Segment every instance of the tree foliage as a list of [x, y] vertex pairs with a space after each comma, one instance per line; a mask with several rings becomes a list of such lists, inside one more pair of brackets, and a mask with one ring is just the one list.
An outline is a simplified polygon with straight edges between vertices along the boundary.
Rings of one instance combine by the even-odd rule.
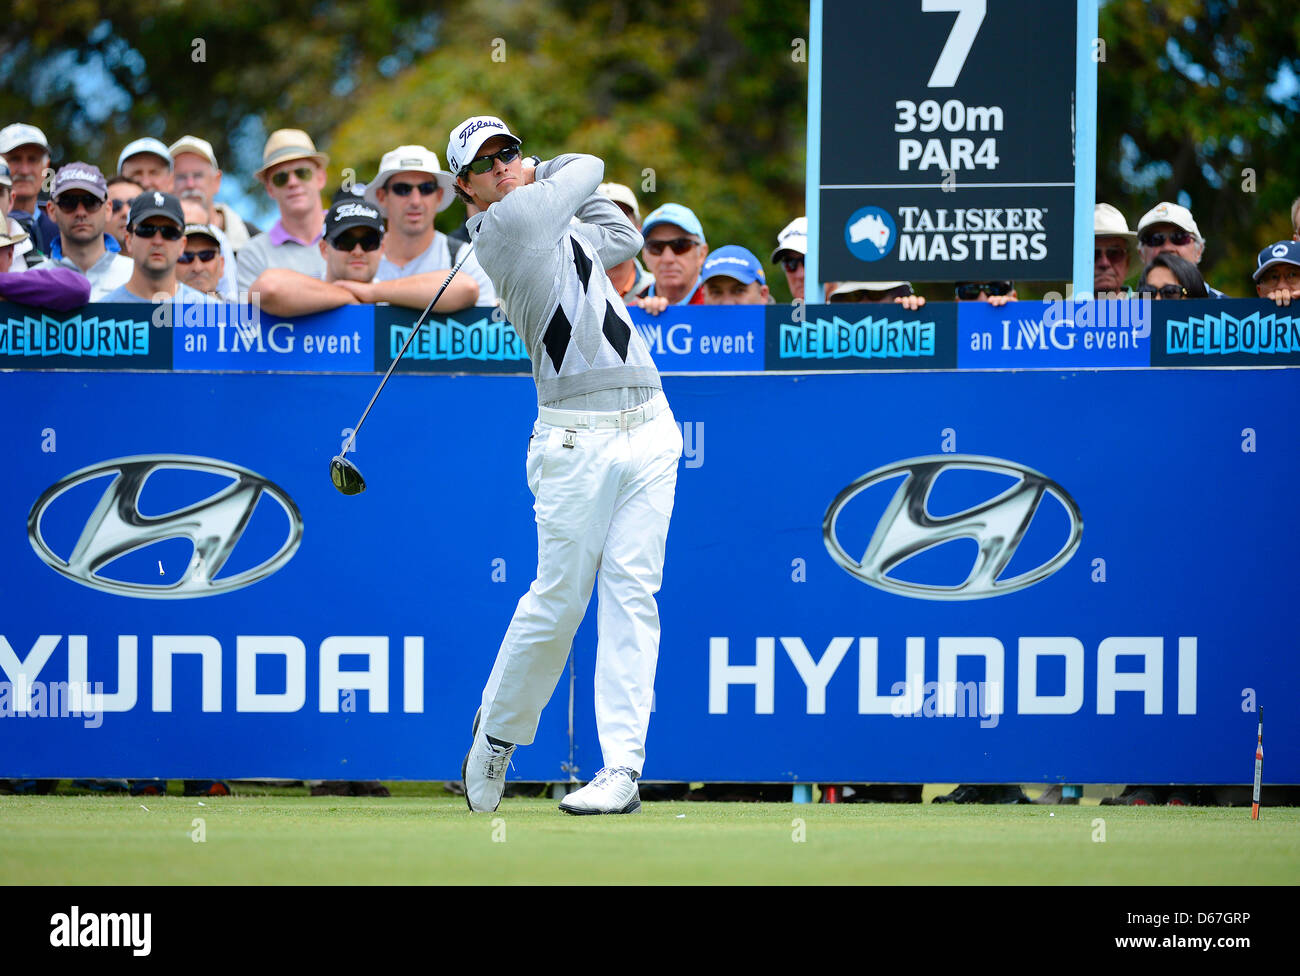
[[[111, 167], [122, 144], [147, 133], [170, 141], [189, 131], [211, 139], [231, 176], [250, 182], [266, 132], [282, 126], [305, 128], [330, 155], [335, 185], [349, 168], [361, 182], [373, 175], [383, 151], [405, 142], [423, 143], [443, 156], [450, 126], [470, 114], [500, 114], [543, 156], [573, 148], [596, 153], [607, 161], [607, 178], [630, 185], [647, 210], [670, 199], [691, 205], [703, 220], [711, 246], [739, 242], [765, 258], [780, 227], [803, 210], [807, 63], [797, 58], [808, 31], [808, 4], [742, 0], [509, 0], [225, 1], [175, 0], [11, 0], [10, 17], [0, 28], [0, 120], [33, 121], [52, 137], [55, 163], [81, 157]], [[1107, 53], [1099, 68], [1098, 198], [1118, 205], [1132, 224], [1161, 198], [1190, 205], [1209, 243], [1203, 265], [1210, 281], [1234, 294], [1248, 294], [1254, 252], [1289, 234], [1289, 203], [1300, 191], [1296, 133], [1300, 103], [1300, 19], [1291, 0], [1103, 0], [1100, 26]], [[781, 274], [773, 272], [774, 293], [788, 298]], [[450, 227], [464, 211], [455, 206], [441, 218]]]
[[1098, 199], [1116, 204], [1134, 227], [1140, 216], [1162, 199], [1188, 205], [1208, 242], [1201, 266], [1209, 281], [1232, 295], [1252, 295], [1250, 273], [1254, 270], [1256, 253], [1266, 244], [1291, 237], [1290, 203], [1300, 192], [1300, 138], [1300, 14], [1291, 0], [1129, 0], [1105, 3], [1101, 11], [1101, 35], [1106, 41], [1106, 61], [1099, 65]]

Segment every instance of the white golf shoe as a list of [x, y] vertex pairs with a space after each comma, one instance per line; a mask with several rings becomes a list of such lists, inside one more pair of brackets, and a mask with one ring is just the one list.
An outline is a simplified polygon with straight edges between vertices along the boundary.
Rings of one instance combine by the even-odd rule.
[[480, 710], [476, 715], [473, 726], [473, 743], [462, 766], [462, 779], [467, 803], [471, 812], [493, 812], [498, 808], [505, 786], [506, 774], [515, 746], [479, 733]]
[[560, 810], [573, 815], [623, 814], [639, 812], [641, 806], [638, 788], [632, 770], [624, 767], [601, 768], [593, 780], [584, 787], [566, 796], [559, 804]]

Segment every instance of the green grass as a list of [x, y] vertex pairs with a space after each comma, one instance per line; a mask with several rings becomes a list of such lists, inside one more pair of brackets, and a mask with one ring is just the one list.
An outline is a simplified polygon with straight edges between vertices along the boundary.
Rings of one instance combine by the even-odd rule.
[[[391, 798], [309, 798], [283, 789], [211, 799], [105, 796], [0, 796], [0, 884], [497, 884], [584, 883], [1005, 884], [1293, 884], [1300, 873], [1300, 808], [1265, 809], [1260, 822], [1251, 822], [1248, 809], [917, 805], [646, 803], [638, 816], [573, 818], [557, 812], [553, 799], [507, 799], [494, 815], [470, 815], [459, 797], [399, 794]], [[205, 843], [192, 841], [195, 817], [204, 819]], [[1097, 818], [1105, 819], [1105, 842], [1094, 842]]]

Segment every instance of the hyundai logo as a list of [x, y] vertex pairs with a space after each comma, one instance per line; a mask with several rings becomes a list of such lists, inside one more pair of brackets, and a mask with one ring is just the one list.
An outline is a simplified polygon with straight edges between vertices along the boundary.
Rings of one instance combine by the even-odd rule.
[[[824, 542], [832, 558], [851, 575], [874, 587], [904, 596], [935, 600], [972, 600], [1017, 592], [1052, 575], [1070, 559], [1081, 542], [1083, 523], [1077, 504], [1060, 486], [1042, 474], [1022, 465], [996, 458], [965, 455], [935, 455], [902, 461], [871, 471], [844, 488], [829, 506], [823, 521]], [[953, 587], [900, 580], [887, 574], [914, 555], [956, 539], [973, 539], [979, 549], [966, 579]], [[1069, 518], [1068, 536], [1057, 552], [1042, 565], [1006, 579], [1000, 579], [1037, 514], [1045, 494], [1059, 500]], [[1014, 478], [1015, 483], [987, 501], [957, 513], [937, 518], [930, 514], [927, 505], [936, 480], [945, 472], [959, 470], [989, 472]], [[902, 481], [866, 545], [861, 560], [851, 555], [837, 535], [837, 522], [847, 503], [872, 486], [903, 476]]]
[[[40, 558], [58, 572], [79, 583], [114, 594], [155, 599], [180, 599], [208, 596], [240, 589], [267, 577], [289, 562], [302, 540], [303, 522], [297, 506], [281, 488], [248, 469], [213, 458], [171, 455], [141, 455], [110, 460], [74, 472], [47, 489], [34, 503], [27, 519], [29, 541]], [[195, 548], [180, 580], [165, 584], [125, 581], [104, 576], [102, 571], [120, 557], [155, 543], [172, 539], [189, 539]], [[158, 471], [176, 469], [230, 478], [229, 483], [204, 499], [161, 515], [141, 515], [138, 502], [148, 479]], [[241, 539], [263, 495], [270, 498], [282, 508], [288, 520], [288, 533], [278, 550], [256, 566], [220, 579], [216, 578]], [[42, 520], [59, 497], [85, 483], [112, 475], [66, 559], [54, 551], [42, 530]]]

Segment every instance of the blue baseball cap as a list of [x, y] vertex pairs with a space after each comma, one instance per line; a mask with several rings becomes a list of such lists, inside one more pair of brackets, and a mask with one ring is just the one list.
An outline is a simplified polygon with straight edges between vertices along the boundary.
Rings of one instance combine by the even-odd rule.
[[701, 282], [720, 275], [733, 278], [746, 285], [756, 281], [762, 284], [766, 284], [765, 276], [760, 263], [754, 254], [745, 248], [737, 245], [727, 245], [710, 253], [701, 270]]
[[666, 203], [657, 208], [646, 217], [641, 229], [643, 234], [647, 234], [656, 225], [666, 223], [680, 227], [688, 233], [696, 235], [702, 242], [707, 243], [701, 223], [693, 212], [685, 206], [675, 203]]
[[1259, 254], [1257, 260], [1258, 266], [1253, 275], [1253, 280], [1258, 281], [1266, 270], [1276, 264], [1291, 264], [1300, 266], [1300, 242], [1294, 241], [1281, 241], [1264, 248]]

